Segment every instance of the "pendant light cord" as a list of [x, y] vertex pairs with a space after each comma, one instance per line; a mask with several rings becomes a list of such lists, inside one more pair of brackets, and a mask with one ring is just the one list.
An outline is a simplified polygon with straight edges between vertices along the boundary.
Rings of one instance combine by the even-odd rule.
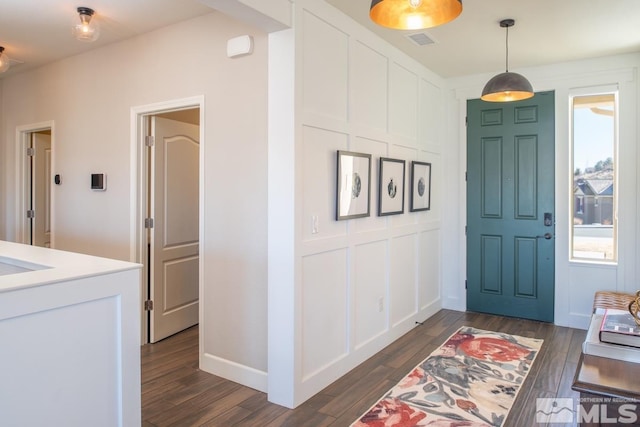
[[509, 26], [506, 26], [506, 64], [505, 69], [506, 67], [506, 72], [508, 72], [509, 58], [509, 47], [508, 40]]

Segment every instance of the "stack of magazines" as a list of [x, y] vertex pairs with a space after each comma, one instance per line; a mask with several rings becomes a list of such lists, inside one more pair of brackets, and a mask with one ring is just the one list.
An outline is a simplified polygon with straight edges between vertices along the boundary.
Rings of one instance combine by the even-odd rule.
[[627, 310], [605, 309], [597, 309], [592, 316], [590, 325], [586, 339], [583, 345], [583, 352], [586, 354], [638, 363], [640, 363], [640, 327], [636, 324], [632, 315]]

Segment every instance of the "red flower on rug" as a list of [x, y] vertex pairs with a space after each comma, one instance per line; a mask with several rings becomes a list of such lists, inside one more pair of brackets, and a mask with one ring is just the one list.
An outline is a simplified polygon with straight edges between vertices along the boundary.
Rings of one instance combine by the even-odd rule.
[[457, 399], [456, 401], [456, 405], [463, 410], [467, 412], [471, 412], [473, 410], [477, 409], [477, 405], [474, 403], [468, 400], [461, 399]]
[[503, 339], [488, 337], [477, 337], [470, 340], [463, 340], [458, 347], [468, 355], [483, 360], [491, 360], [499, 362], [507, 362], [515, 360], [521, 360], [527, 357], [531, 352], [530, 350], [512, 342]]
[[398, 386], [398, 387], [403, 388], [411, 387], [415, 385], [420, 383], [420, 381], [424, 378], [425, 374], [422, 368], [416, 367], [412, 372], [402, 379]]
[[443, 346], [448, 347], [456, 347], [462, 343], [466, 341], [470, 340], [474, 338], [474, 336], [470, 334], [458, 332], [449, 338], [445, 344], [443, 344]]
[[398, 399], [392, 398], [386, 398], [381, 400], [366, 414], [357, 422], [352, 427], [412, 427], [418, 425], [418, 422], [426, 418], [427, 414], [415, 409]]

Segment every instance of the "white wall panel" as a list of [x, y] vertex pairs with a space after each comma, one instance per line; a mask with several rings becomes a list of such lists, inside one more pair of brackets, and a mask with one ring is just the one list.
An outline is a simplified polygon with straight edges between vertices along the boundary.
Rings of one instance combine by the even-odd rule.
[[354, 250], [355, 254], [354, 261], [355, 271], [353, 279], [354, 294], [353, 309], [354, 313], [353, 323], [355, 338], [354, 347], [358, 348], [385, 331], [387, 327], [388, 300], [387, 295], [387, 252], [388, 242], [384, 240], [357, 246]]
[[421, 233], [419, 237], [419, 249], [418, 276], [419, 288], [418, 293], [419, 309], [425, 309], [430, 305], [440, 299], [440, 239], [440, 231], [436, 229]]
[[[305, 190], [302, 196], [303, 200], [302, 233], [304, 240], [323, 238], [346, 234], [346, 221], [336, 221], [336, 198], [337, 150], [348, 150], [348, 137], [344, 134], [314, 127], [305, 126], [302, 133], [303, 143], [303, 185]], [[312, 234], [312, 216], [318, 216], [318, 233]]]
[[388, 86], [388, 60], [385, 56], [360, 42], [354, 42], [353, 47], [353, 52], [351, 56], [351, 91], [352, 95], [351, 106], [353, 121], [372, 129], [387, 130]]
[[570, 266], [569, 271], [570, 283], [574, 286], [576, 291], [572, 293], [568, 302], [570, 316], [575, 316], [582, 317], [584, 321], [583, 326], [588, 323], [593, 307], [593, 297], [596, 291], [617, 291], [617, 269], [610, 266], [603, 266], [595, 264], [590, 265], [586, 263], [575, 263]]
[[302, 276], [303, 280], [302, 297], [303, 328], [302, 333], [302, 375], [303, 379], [313, 374], [327, 365], [345, 355], [347, 347], [347, 249], [339, 249], [334, 251], [304, 257], [302, 263]]
[[441, 89], [430, 82], [420, 78], [420, 114], [418, 122], [419, 138], [421, 142], [429, 144], [440, 144], [443, 142], [441, 136], [444, 133], [441, 125], [444, 115], [442, 110], [444, 103], [442, 97]]
[[347, 120], [348, 82], [348, 36], [344, 33], [305, 10], [303, 17], [304, 34], [301, 51], [303, 76], [302, 80], [303, 88], [303, 108], [307, 111], [341, 120]]
[[416, 312], [417, 303], [416, 280], [416, 273], [417, 269], [416, 260], [416, 235], [409, 235], [392, 239], [390, 245], [389, 263], [390, 263], [389, 285], [390, 303], [390, 321], [392, 328]]
[[418, 120], [417, 116], [418, 112], [418, 78], [415, 73], [401, 66], [396, 63], [392, 63], [390, 67], [390, 78], [389, 85], [390, 89], [389, 98], [389, 128], [391, 133], [414, 140], [416, 139], [418, 130], [417, 125]]
[[292, 386], [299, 377], [299, 363], [296, 357], [300, 344], [299, 340], [292, 338], [300, 336], [299, 296], [297, 275], [299, 261], [295, 254], [298, 236], [297, 227], [292, 227], [296, 222], [296, 198], [292, 197], [297, 186], [296, 159], [297, 155], [294, 123], [295, 63], [295, 35], [293, 30], [286, 30], [269, 35], [269, 59], [268, 74], [269, 78], [268, 159], [268, 195], [267, 210], [269, 239], [268, 244], [268, 350], [267, 389], [269, 401], [291, 406], [294, 402], [296, 389]]
[[[299, 332], [294, 327], [295, 350], [283, 353], [270, 349], [269, 369], [292, 381], [281, 386], [291, 391], [290, 395], [275, 398], [277, 403], [295, 407], [411, 329], [417, 320], [423, 320], [439, 310], [439, 299], [423, 305], [418, 298], [418, 283], [423, 284], [425, 294], [435, 294], [440, 285], [438, 272], [430, 267], [427, 276], [418, 278], [423, 272], [418, 265], [424, 255], [419, 240], [422, 232], [439, 229], [435, 216], [429, 212], [408, 213], [409, 161], [439, 156], [443, 123], [439, 114], [442, 79], [422, 67], [328, 4], [314, 0], [296, 0], [293, 4], [295, 29], [295, 104], [294, 121], [296, 172], [294, 197], [295, 207], [295, 261], [293, 301], [302, 301], [302, 309], [292, 309]], [[336, 152], [340, 149], [371, 154], [371, 179], [370, 216], [344, 221], [335, 221]], [[378, 213], [379, 160], [382, 156], [406, 160], [404, 214], [380, 217]], [[311, 233], [312, 217], [318, 215], [318, 234]], [[284, 286], [270, 276], [270, 288]], [[270, 301], [270, 310], [283, 307]], [[281, 95], [276, 91], [270, 94], [270, 100]], [[420, 123], [427, 114], [430, 118], [424, 126]], [[279, 215], [272, 208], [269, 215]], [[288, 334], [292, 328], [281, 328]], [[432, 186], [441, 185], [433, 179]]]

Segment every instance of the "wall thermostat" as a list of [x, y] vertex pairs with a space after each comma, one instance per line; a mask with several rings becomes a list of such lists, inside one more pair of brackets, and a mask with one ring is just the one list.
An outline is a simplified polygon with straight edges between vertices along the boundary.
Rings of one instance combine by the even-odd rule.
[[91, 189], [97, 191], [105, 191], [106, 189], [106, 175], [102, 173], [99, 173], [95, 174], [91, 174]]

